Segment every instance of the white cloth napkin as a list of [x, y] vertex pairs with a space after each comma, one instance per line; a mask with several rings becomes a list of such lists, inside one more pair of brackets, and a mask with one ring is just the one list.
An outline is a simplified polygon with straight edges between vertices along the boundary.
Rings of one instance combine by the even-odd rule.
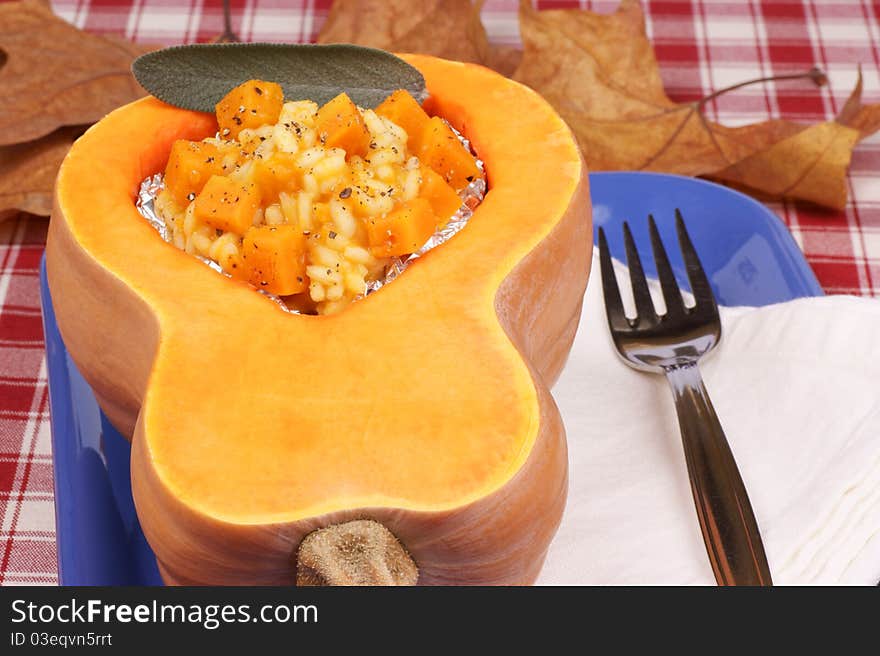
[[[778, 584], [877, 584], [880, 579], [880, 301], [841, 296], [798, 300], [762, 308], [721, 308], [723, 335], [720, 345], [701, 364], [704, 380], [737, 461], [757, 518], [774, 580]], [[693, 505], [673, 402], [665, 378], [629, 369], [614, 353], [605, 318], [598, 263], [595, 259], [578, 333], [567, 364], [553, 392], [565, 422], [569, 450], [570, 476], [568, 501], [561, 527], [549, 550], [538, 584], [714, 584]]]

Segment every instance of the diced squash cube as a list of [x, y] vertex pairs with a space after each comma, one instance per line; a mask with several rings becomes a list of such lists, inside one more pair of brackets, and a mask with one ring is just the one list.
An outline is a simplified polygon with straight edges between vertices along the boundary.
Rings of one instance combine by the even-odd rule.
[[372, 253], [377, 257], [385, 257], [409, 254], [418, 250], [435, 231], [437, 220], [428, 201], [423, 198], [416, 198], [401, 205], [383, 217], [368, 219], [365, 224]]
[[441, 224], [445, 224], [462, 205], [462, 200], [451, 186], [437, 173], [432, 169], [426, 166], [420, 166], [421, 183], [419, 189], [419, 196], [427, 200], [431, 205], [433, 211]]
[[255, 160], [253, 176], [253, 181], [259, 186], [263, 202], [272, 202], [277, 199], [280, 193], [297, 191], [300, 187], [299, 174], [300, 170], [296, 163], [296, 156], [290, 153], [276, 152], [268, 158]]
[[268, 124], [275, 124], [278, 120], [283, 104], [283, 90], [279, 84], [259, 80], [249, 80], [231, 90], [215, 107], [215, 111], [221, 136], [227, 139], [234, 139], [243, 128], [253, 129]]
[[211, 176], [220, 173], [222, 165], [222, 159], [216, 146], [209, 143], [178, 140], [173, 143], [164, 175], [164, 184], [178, 205], [186, 207], [202, 189]]
[[431, 117], [425, 127], [422, 136], [418, 154], [420, 161], [442, 176], [456, 191], [462, 189], [481, 175], [474, 156], [468, 152], [448, 125], [440, 117]]
[[344, 91], [318, 110], [316, 120], [316, 129], [319, 137], [327, 149], [334, 148], [343, 148], [349, 156], [364, 156], [368, 150], [371, 138], [360, 111]]
[[194, 211], [196, 219], [215, 229], [242, 235], [252, 226], [255, 212], [260, 208], [261, 200], [259, 191], [253, 183], [242, 184], [224, 176], [213, 176], [208, 181], [195, 201]]
[[417, 152], [421, 137], [429, 118], [421, 106], [406, 90], [401, 89], [394, 92], [379, 105], [374, 111], [379, 115], [390, 120], [404, 130], [408, 136], [408, 148], [413, 152]]
[[306, 273], [305, 255], [306, 251], [306, 237], [303, 232], [290, 224], [275, 226], [252, 226], [245, 234], [242, 245], [242, 260], [247, 280], [256, 287], [281, 296], [296, 294], [306, 291], [309, 283]]

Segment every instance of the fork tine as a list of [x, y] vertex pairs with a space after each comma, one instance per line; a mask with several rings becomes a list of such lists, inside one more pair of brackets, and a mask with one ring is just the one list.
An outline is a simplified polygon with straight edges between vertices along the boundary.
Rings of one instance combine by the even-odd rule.
[[666, 306], [666, 316], [682, 316], [686, 311], [681, 293], [660, 236], [653, 216], [649, 214], [649, 229], [653, 252], [658, 276]]
[[623, 304], [614, 271], [611, 257], [604, 230], [600, 227], [598, 233], [599, 241], [600, 261], [603, 293], [607, 319], [612, 330], [622, 330], [628, 328], [628, 321], [625, 315]]
[[639, 255], [628, 223], [624, 222], [623, 227], [626, 255], [629, 274], [638, 320], [650, 320], [656, 318], [656, 311], [650, 293]]
[[676, 227], [680, 249], [684, 260], [691, 290], [698, 308], [710, 308], [717, 312], [716, 301], [709, 282], [688, 233], [680, 209], [675, 209]]

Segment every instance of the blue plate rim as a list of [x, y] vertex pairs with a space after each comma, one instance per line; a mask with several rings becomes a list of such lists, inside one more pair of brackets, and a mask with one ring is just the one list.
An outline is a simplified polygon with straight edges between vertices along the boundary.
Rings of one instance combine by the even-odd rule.
[[[806, 295], [817, 297], [826, 295], [801, 248], [782, 219], [765, 205], [749, 195], [721, 184], [700, 178], [668, 173], [645, 171], [598, 171], [589, 173], [591, 185], [594, 178], [629, 177], [649, 177], [657, 179], [671, 179], [677, 183], [690, 184], [710, 189], [714, 192], [727, 193], [750, 205], [757, 213], [765, 216], [769, 225], [781, 242], [785, 243], [784, 253], [791, 268], [799, 273]], [[593, 231], [594, 244], [596, 243], [598, 228], [594, 222]]]

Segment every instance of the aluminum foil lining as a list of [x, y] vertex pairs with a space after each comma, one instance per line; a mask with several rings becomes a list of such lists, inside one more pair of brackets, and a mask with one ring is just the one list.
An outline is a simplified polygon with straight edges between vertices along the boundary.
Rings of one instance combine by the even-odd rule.
[[[475, 180], [460, 192], [462, 205], [444, 226], [434, 233], [418, 251], [407, 256], [392, 258], [386, 267], [383, 276], [374, 281], [368, 281], [363, 295], [357, 296], [357, 300], [376, 291], [397, 278], [414, 260], [447, 241], [464, 227], [473, 214], [474, 209], [483, 199], [486, 192], [485, 171], [483, 161], [476, 159], [477, 165], [483, 174], [483, 178]], [[156, 210], [155, 203], [157, 197], [164, 188], [163, 174], [159, 173], [144, 179], [140, 185], [136, 201], [137, 210], [158, 233], [164, 241], [171, 243], [172, 235], [165, 222]], [[278, 304], [280, 308], [289, 313], [300, 314], [298, 310], [289, 308], [279, 296], [255, 288], [256, 291]], [[194, 254], [194, 256], [222, 275], [231, 277], [219, 264], [207, 258]], [[473, 153], [469, 141], [453, 128], [454, 132], [465, 147]]]

